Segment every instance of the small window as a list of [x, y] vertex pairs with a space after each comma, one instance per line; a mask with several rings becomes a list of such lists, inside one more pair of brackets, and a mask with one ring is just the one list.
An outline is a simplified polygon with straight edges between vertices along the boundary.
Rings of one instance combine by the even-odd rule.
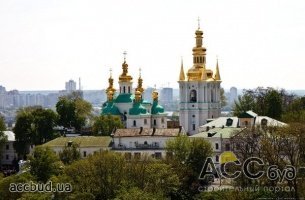
[[128, 93], [130, 93], [130, 85], [128, 88]]
[[126, 152], [128, 153], [124, 153], [126, 154], [124, 155], [126, 160], [131, 160], [131, 153], [130, 152]]
[[228, 143], [226, 143], [225, 146], [226, 151], [230, 151], [230, 144]]
[[9, 160], [9, 155], [6, 155], [6, 160]]
[[6, 150], [9, 150], [9, 144], [6, 145]]
[[194, 132], [196, 129], [196, 125], [194, 123], [192, 127], [193, 129]]
[[156, 124], [156, 120], [155, 118], [153, 122], [154, 126], [156, 126], [157, 122]]
[[195, 115], [192, 115], [193, 118], [195, 118]]
[[133, 121], [133, 126], [136, 127], [136, 120]]
[[148, 145], [147, 141], [144, 141], [144, 145]]
[[140, 159], [141, 155], [141, 153], [140, 152], [136, 152], [135, 154], [134, 152], [134, 158], [136, 159]]
[[164, 118], [161, 118], [161, 122], [164, 123]]
[[262, 127], [263, 126], [267, 126], [268, 120], [266, 119], [262, 119], [261, 122]]
[[248, 126], [248, 121], [245, 121], [244, 124], [246, 126]]
[[197, 102], [197, 94], [196, 90], [191, 90], [190, 95], [190, 101], [193, 102]]
[[226, 122], [226, 126], [232, 126], [233, 122], [234, 121], [230, 118], [228, 118]]
[[219, 162], [219, 156], [217, 154], [215, 157], [215, 161], [218, 162]]
[[83, 157], [86, 157], [87, 156], [87, 152], [85, 151], [83, 151]]
[[215, 143], [215, 149], [218, 150], [219, 148], [219, 144], [217, 143]]
[[147, 122], [147, 119], [144, 119], [144, 123], [146, 126]]
[[162, 157], [162, 153], [160, 152], [156, 152], [154, 156], [156, 159], [161, 159]]

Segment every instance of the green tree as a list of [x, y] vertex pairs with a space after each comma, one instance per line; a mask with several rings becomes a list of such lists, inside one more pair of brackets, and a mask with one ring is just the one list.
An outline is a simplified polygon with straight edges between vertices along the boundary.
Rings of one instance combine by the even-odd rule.
[[168, 159], [169, 164], [173, 167], [178, 174], [181, 184], [180, 188], [172, 198], [191, 198], [194, 194], [198, 193], [198, 188], [201, 183], [198, 178], [206, 158], [212, 156], [212, 148], [209, 142], [200, 138], [190, 138], [184, 135], [179, 136], [172, 140], [169, 140], [166, 144], [166, 151], [173, 154], [172, 158]]
[[237, 102], [236, 100], [233, 107], [234, 115], [236, 116], [240, 115], [240, 114], [249, 110], [253, 111], [259, 115], [268, 116], [272, 118], [279, 119], [281, 119], [281, 116], [283, 112], [283, 106], [285, 102], [286, 97], [288, 96], [284, 90], [277, 90], [273, 88], [268, 88], [264, 89], [264, 88], [259, 87], [257, 88], [251, 91], [251, 89], [243, 91], [243, 95], [239, 96]]
[[18, 110], [16, 118], [16, 122], [15, 126], [13, 130], [15, 134], [16, 142], [15, 140], [14, 146], [16, 150], [19, 155], [24, 156], [29, 153], [29, 146], [33, 144], [38, 145], [42, 144], [51, 140], [58, 136], [53, 129], [56, 125], [57, 117], [56, 113], [50, 109], [44, 109], [40, 107], [29, 107]]
[[158, 195], [160, 194], [150, 193], [148, 192], [136, 187], [133, 187], [129, 189], [124, 188], [119, 191], [115, 199], [113, 200], [131, 200], [129, 199], [138, 200], [163, 200], [168, 199], [162, 196]]
[[0, 200], [15, 200], [19, 199], [22, 195], [22, 193], [18, 192], [10, 192], [10, 186], [13, 182], [14, 184], [23, 183], [27, 183], [34, 180], [34, 178], [30, 173], [26, 172], [18, 175], [12, 175], [2, 179], [0, 179]]
[[124, 127], [121, 121], [120, 117], [119, 117], [111, 115], [104, 116], [106, 115], [102, 115], [94, 118], [93, 127], [93, 132], [95, 135], [110, 136], [110, 135], [114, 129], [115, 128], [122, 128]]
[[3, 133], [5, 132], [2, 132], [6, 130], [6, 126], [4, 120], [4, 119], [1, 115], [0, 117], [0, 158], [2, 157], [2, 153], [1, 151], [4, 145], [7, 141], [7, 136]]
[[79, 145], [74, 143], [71, 145], [66, 145], [63, 150], [59, 152], [59, 156], [61, 161], [65, 164], [68, 165], [75, 161], [80, 159], [81, 157], [80, 151], [78, 149]]
[[287, 105], [285, 111], [282, 116], [282, 120], [285, 122], [290, 123], [305, 123], [305, 97], [296, 97], [298, 98], [294, 98], [291, 103]]
[[13, 130], [15, 134], [15, 138], [14, 147], [17, 153], [22, 157], [23, 157], [29, 153], [29, 147], [32, 143], [33, 134], [32, 127], [33, 117], [31, 113], [27, 112], [24, 110], [19, 110], [17, 113], [15, 126]]
[[4, 117], [2, 116], [0, 116], [0, 131], [5, 131], [6, 130], [6, 126]]
[[234, 116], [238, 116], [243, 113], [249, 110], [256, 110], [255, 99], [254, 95], [252, 93], [244, 92], [244, 94], [238, 96], [238, 100], [235, 100], [233, 107], [233, 114]]
[[58, 123], [60, 125], [65, 127], [66, 128], [74, 128], [78, 131], [80, 131], [82, 127], [86, 126], [86, 121], [91, 118], [92, 105], [78, 96], [64, 96], [59, 98], [59, 100], [56, 105], [56, 110], [59, 116]]
[[227, 105], [227, 98], [226, 98], [224, 89], [221, 87], [220, 90], [221, 106], [222, 107], [223, 107]]
[[30, 173], [35, 176], [38, 181], [47, 182], [52, 175], [58, 175], [61, 171], [61, 167], [62, 169], [63, 165], [60, 161], [58, 156], [56, 155], [54, 151], [49, 148], [50, 147], [37, 146], [34, 151], [33, 154], [29, 156], [30, 164]]

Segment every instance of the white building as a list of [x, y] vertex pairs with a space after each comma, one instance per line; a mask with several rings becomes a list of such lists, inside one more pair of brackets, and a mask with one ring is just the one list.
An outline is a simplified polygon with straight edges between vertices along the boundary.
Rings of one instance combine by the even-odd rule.
[[136, 157], [140, 158], [140, 157], [145, 155], [150, 156], [157, 158], [162, 158], [166, 157], [166, 153], [165, 149], [167, 141], [173, 139], [179, 135], [186, 134], [182, 128], [178, 129], [167, 129], [145, 128], [140, 128], [138, 129], [118, 129], [114, 131], [113, 136], [113, 151], [124, 153], [127, 158]]
[[192, 138], [202, 138], [210, 142], [213, 149], [213, 158], [215, 163], [218, 164], [220, 160], [220, 156], [223, 152], [230, 151], [234, 151], [232, 143], [230, 139], [235, 136], [236, 136], [243, 131], [247, 129], [252, 129], [253, 127], [276, 126], [280, 127], [288, 125], [287, 124], [266, 116], [259, 116], [255, 113], [251, 111], [247, 111], [238, 116], [232, 117], [220, 117], [200, 127], [200, 133], [190, 136]]
[[109, 82], [109, 86], [106, 91], [107, 97], [107, 101], [103, 105], [102, 111], [101, 115], [113, 115], [120, 116], [126, 128], [141, 128], [139, 127], [148, 128], [167, 128], [167, 122], [166, 118], [167, 114], [164, 112], [164, 108], [159, 104], [158, 93], [155, 89], [152, 93], [152, 103], [148, 102], [143, 99], [143, 94], [144, 90], [142, 86], [143, 80], [140, 73], [138, 80], [138, 84], [133, 93], [133, 86], [132, 77], [128, 73], [128, 65], [124, 57], [124, 61], [122, 65], [122, 73], [119, 77], [119, 92], [117, 95], [116, 90], [113, 86], [113, 81], [112, 74], [110, 74]]
[[84, 158], [88, 156], [93, 154], [95, 152], [99, 152], [103, 151], [110, 150], [112, 145], [111, 141], [111, 137], [103, 136], [96, 137], [92, 136], [78, 136], [76, 137], [59, 137], [42, 145], [43, 146], [45, 146], [49, 147], [58, 154], [63, 151], [63, 150], [66, 146], [70, 146], [73, 144], [77, 144], [82, 158]]
[[3, 131], [4, 133], [7, 137], [7, 141], [3, 146], [1, 152], [2, 156], [0, 165], [12, 165], [14, 159], [17, 159], [17, 154], [15, 150], [13, 145], [15, 141], [15, 134], [11, 131]]
[[217, 63], [215, 73], [211, 69], [207, 69], [206, 62], [206, 48], [202, 44], [202, 37], [203, 33], [198, 26], [198, 28], [195, 33], [196, 37], [196, 45], [193, 49], [193, 66], [187, 71], [186, 76], [184, 72], [183, 63], [181, 63], [181, 67], [179, 80], [180, 98], [180, 106], [179, 110], [180, 120], [180, 125], [182, 125], [188, 134], [192, 135], [198, 133], [200, 126], [207, 123], [207, 119], [212, 118], [217, 118], [220, 116], [221, 108], [220, 88], [221, 80], [219, 71], [218, 62]]

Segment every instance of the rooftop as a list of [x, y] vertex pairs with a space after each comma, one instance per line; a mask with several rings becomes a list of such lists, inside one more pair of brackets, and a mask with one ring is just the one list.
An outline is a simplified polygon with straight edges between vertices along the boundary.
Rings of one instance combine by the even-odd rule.
[[5, 136], [6, 134], [8, 141], [15, 141], [15, 134], [11, 131], [3, 131], [4, 133]]
[[163, 137], [175, 137], [179, 135], [180, 134], [185, 134], [185, 133], [183, 129], [162, 129], [144, 128], [141, 128], [137, 129], [118, 129], [115, 131], [114, 132], [114, 137], [146, 137], [150, 136]]
[[111, 137], [107, 136], [79, 136], [77, 137], [59, 137], [55, 139], [44, 144], [43, 145], [43, 146], [56, 147], [62, 147], [66, 146], [68, 142], [72, 142], [80, 145], [78, 146], [81, 147], [109, 147], [111, 143], [112, 139]]
[[226, 128], [215, 128], [211, 129], [208, 131], [204, 131], [194, 135], [190, 136], [190, 138], [210, 138], [214, 137], [215, 138], [223, 138], [227, 139], [231, 138], [231, 136], [240, 132], [245, 128], [224, 127]]

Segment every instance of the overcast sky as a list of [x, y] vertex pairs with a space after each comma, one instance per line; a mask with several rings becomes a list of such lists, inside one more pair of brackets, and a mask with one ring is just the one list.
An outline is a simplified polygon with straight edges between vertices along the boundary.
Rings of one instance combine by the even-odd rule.
[[179, 75], [181, 55], [183, 57], [185, 70], [192, 66], [192, 49], [195, 43], [194, 34], [197, 27], [197, 17], [201, 18], [201, 28], [204, 32], [204, 45], [207, 49], [207, 68], [215, 69], [216, 55], [218, 55], [223, 88], [234, 86], [241, 88], [253, 88], [259, 86], [292, 89], [305, 89], [305, 1], [282, 1], [262, 0], [250, 1], [216, 0], [180, 1], [160, 0], [146, 1], [114, 0], [108, 1], [94, 0], [0, 0], [0, 84], [8, 89], [29, 90], [55, 90], [64, 89], [64, 83], [70, 79], [78, 80], [81, 76], [83, 89], [101, 89], [106, 87], [109, 74], [109, 68], [113, 68], [113, 76], [117, 85], [123, 59], [123, 51], [127, 50], [127, 61], [129, 65], [129, 71], [136, 80], [138, 76], [138, 70], [141, 66], [144, 80], [144, 86], [151, 86], [155, 84], [159, 87], [165, 86], [178, 87], [177, 80]]

